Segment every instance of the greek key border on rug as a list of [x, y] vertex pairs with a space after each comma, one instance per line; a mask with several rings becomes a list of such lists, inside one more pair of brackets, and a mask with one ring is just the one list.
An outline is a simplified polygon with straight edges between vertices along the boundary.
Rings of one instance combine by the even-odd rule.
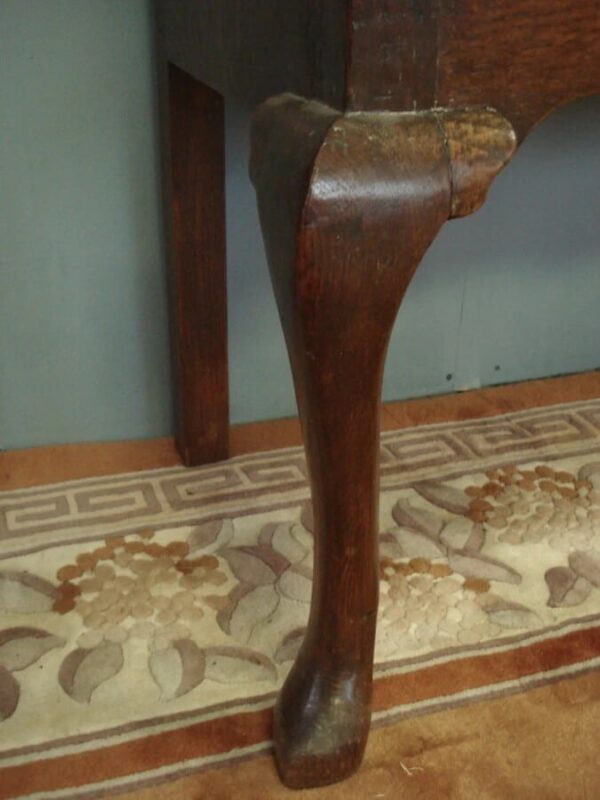
[[[41, 550], [48, 546], [50, 533], [53, 545], [86, 541], [106, 536], [107, 532], [126, 533], [140, 528], [168, 523], [171, 528], [234, 514], [241, 504], [245, 513], [256, 513], [266, 504], [270, 508], [287, 508], [305, 502], [309, 496], [307, 469], [302, 448], [297, 447], [233, 458], [228, 461], [192, 469], [180, 467], [68, 482], [35, 488], [0, 493], [0, 557], [7, 557]], [[383, 433], [381, 439], [381, 491], [399, 488], [425, 477], [434, 469], [440, 478], [455, 478], [471, 470], [475, 461], [481, 470], [511, 462], [524, 463], [533, 452], [537, 458], [562, 458], [597, 450], [600, 433], [600, 399], [518, 412], [482, 419], [424, 426]], [[277, 505], [273, 505], [273, 491], [278, 495]]]

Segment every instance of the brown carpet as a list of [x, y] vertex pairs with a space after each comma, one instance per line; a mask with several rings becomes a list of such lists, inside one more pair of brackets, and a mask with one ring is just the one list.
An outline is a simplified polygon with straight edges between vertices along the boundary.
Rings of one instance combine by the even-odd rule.
[[166, 469], [0, 493], [0, 797], [92, 797], [108, 795], [136, 798], [314, 797], [591, 798], [600, 794], [598, 697], [600, 692], [600, 401], [583, 402], [470, 422], [444, 424], [386, 433], [382, 442], [382, 598], [378, 632], [374, 727], [364, 766], [358, 775], [338, 787], [293, 794], [279, 785], [269, 753], [270, 704], [301, 639], [309, 600], [312, 528], [302, 454], [297, 449], [244, 457], [196, 470]]

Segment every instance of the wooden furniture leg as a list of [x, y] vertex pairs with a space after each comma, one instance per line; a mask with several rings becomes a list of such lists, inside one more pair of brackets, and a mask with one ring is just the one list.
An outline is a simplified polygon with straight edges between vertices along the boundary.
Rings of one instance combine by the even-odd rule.
[[370, 723], [373, 654], [378, 596], [378, 419], [384, 356], [397, 309], [421, 258], [443, 223], [452, 215], [470, 212], [481, 202], [491, 179], [511, 155], [515, 139], [509, 124], [492, 112], [424, 112], [412, 114], [355, 113], [343, 116], [318, 103], [283, 94], [266, 102], [255, 114], [252, 133], [251, 175], [256, 189], [270, 269], [293, 372], [310, 473], [315, 524], [315, 571], [310, 619], [304, 644], [283, 688], [275, 710], [276, 757], [283, 782], [294, 788], [335, 782], [355, 771], [361, 761]]
[[225, 459], [228, 455], [229, 439], [226, 282], [224, 156], [224, 104], [222, 96], [173, 65], [168, 65], [168, 88], [163, 103], [167, 118], [164, 134], [168, 140], [169, 163], [165, 167], [167, 204], [171, 214], [169, 222], [172, 291], [171, 316], [176, 391], [177, 445], [184, 463], [189, 466]]

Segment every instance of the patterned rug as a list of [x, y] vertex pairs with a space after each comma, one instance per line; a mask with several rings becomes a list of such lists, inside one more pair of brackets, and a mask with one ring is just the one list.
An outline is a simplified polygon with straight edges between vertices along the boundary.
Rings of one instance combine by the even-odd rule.
[[[302, 640], [308, 612], [312, 569], [312, 523], [302, 450], [290, 449], [247, 456], [193, 470], [177, 468], [66, 483], [0, 494], [0, 797], [91, 798], [132, 790], [263, 753], [270, 748], [270, 707]], [[381, 595], [376, 655], [374, 725], [510, 694], [600, 667], [600, 401], [587, 401], [468, 422], [427, 426], [383, 434], [381, 450]]]

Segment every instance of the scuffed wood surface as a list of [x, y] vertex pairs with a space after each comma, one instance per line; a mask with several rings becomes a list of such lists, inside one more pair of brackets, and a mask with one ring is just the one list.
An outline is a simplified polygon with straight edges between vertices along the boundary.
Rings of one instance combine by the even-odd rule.
[[450, 174], [452, 201], [451, 217], [467, 216], [477, 210], [484, 202], [490, 185], [494, 178], [507, 163], [515, 152], [517, 144], [515, 132], [509, 122], [499, 114], [488, 110], [477, 110], [467, 111], [458, 109], [449, 111], [438, 112], [438, 118], [443, 128], [447, 151]]
[[600, 4], [599, 0], [450, 0], [353, 0], [352, 7], [352, 40], [347, 89], [348, 107], [355, 109], [407, 110], [412, 108], [491, 106], [508, 118], [521, 139], [537, 122], [558, 105], [600, 91]]

